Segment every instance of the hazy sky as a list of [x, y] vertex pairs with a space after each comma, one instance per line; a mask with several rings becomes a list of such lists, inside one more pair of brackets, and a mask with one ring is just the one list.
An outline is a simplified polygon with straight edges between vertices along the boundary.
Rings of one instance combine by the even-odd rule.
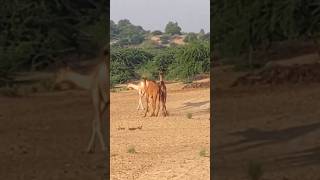
[[170, 21], [178, 22], [179, 26], [181, 27], [183, 32], [199, 32], [202, 27], [206, 31], [204, 32], [209, 32], [210, 28], [210, 0], [111, 0], [110, 5], [110, 15], [111, 19], [117, 23], [120, 19], [129, 19], [132, 24], [142, 26], [146, 30], [159, 30], [164, 31], [165, 25]]

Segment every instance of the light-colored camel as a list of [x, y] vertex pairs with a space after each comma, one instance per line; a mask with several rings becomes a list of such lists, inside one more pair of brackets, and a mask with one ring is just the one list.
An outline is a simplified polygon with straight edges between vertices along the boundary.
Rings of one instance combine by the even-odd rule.
[[56, 75], [56, 79], [55, 84], [59, 84], [63, 82], [69, 82], [73, 83], [79, 87], [90, 91], [93, 105], [94, 115], [92, 123], [92, 132], [86, 152], [93, 152], [94, 150], [96, 138], [98, 137], [103, 151], [107, 150], [106, 149], [105, 143], [101, 129], [101, 125], [103, 117], [110, 105], [109, 97], [107, 93], [110, 87], [108, 75], [109, 70], [107, 66], [107, 62], [105, 62], [109, 60], [108, 50], [104, 50], [104, 51], [100, 58], [102, 62], [98, 64], [94, 71], [89, 75], [85, 75], [77, 73], [73, 71], [68, 67], [60, 70]]
[[[144, 78], [143, 81], [145, 85], [144, 87], [146, 103], [146, 110], [144, 116], [145, 118], [149, 110], [149, 104], [150, 106], [151, 104], [152, 108], [151, 116], [158, 116], [160, 105], [160, 88], [158, 84], [154, 81], [148, 80]], [[151, 101], [150, 104], [149, 103], [149, 101]], [[158, 103], [158, 107], [157, 105]], [[155, 112], [156, 110], [156, 114]]]
[[159, 76], [160, 82], [159, 80], [160, 92], [160, 101], [162, 105], [161, 108], [163, 116], [167, 116], [168, 114], [166, 107], [167, 91], [166, 85], [165, 85], [163, 76], [163, 72], [159, 72]]
[[127, 88], [132, 89], [130, 88], [137, 90], [139, 95], [139, 100], [137, 110], [141, 109], [140, 108], [140, 106], [143, 111], [144, 109], [144, 107], [142, 103], [142, 97], [143, 97], [145, 93], [144, 91], [144, 87], [145, 85], [143, 81], [142, 81], [137, 85], [129, 83], [127, 86]]

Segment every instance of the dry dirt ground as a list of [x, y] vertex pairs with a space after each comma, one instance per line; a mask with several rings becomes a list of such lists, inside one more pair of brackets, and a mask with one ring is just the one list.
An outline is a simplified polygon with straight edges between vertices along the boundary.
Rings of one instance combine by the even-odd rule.
[[100, 180], [105, 179], [106, 161], [103, 153], [98, 145], [95, 154], [88, 154], [84, 152], [88, 142], [91, 131], [92, 109], [91, 101], [86, 92], [80, 91], [69, 91], [65, 92], [41, 93], [31, 95], [27, 97], [11, 98], [0, 96], [0, 179], [7, 180], [91, 180], [89, 179]]
[[213, 111], [215, 117], [213, 130], [215, 138], [213, 141], [216, 154], [215, 159], [215, 171], [214, 178], [221, 180], [248, 180], [248, 165], [250, 161], [260, 165], [264, 173], [262, 177], [263, 180], [316, 180], [320, 179], [320, 175], [319, 171], [320, 165], [320, 84], [304, 84], [269, 86], [260, 87], [256, 86], [231, 88], [229, 86], [242, 73], [234, 73], [230, 67], [217, 67], [214, 71], [214, 99], [213, 106], [216, 107]]
[[[135, 90], [123, 91], [111, 93], [111, 157], [111, 180], [136, 179], [147, 180], [176, 179], [205, 180], [210, 178], [210, 122], [209, 118], [210, 102], [210, 92], [209, 88], [203, 88], [188, 90], [182, 90], [183, 85], [179, 83], [166, 84], [168, 89], [167, 108], [170, 114], [168, 117], [143, 117], [143, 112], [136, 110], [138, 103], [138, 95]], [[141, 125], [142, 129], [135, 129]], [[136, 152], [134, 153], [127, 152], [131, 150]]]

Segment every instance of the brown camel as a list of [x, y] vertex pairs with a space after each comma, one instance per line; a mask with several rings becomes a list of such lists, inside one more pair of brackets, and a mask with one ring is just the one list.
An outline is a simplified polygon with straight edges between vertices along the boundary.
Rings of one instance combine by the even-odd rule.
[[[145, 79], [143, 79], [144, 84], [145, 84], [144, 88], [146, 103], [146, 110], [144, 116], [145, 118], [149, 110], [149, 106], [151, 103], [152, 109], [151, 116], [158, 116], [160, 105], [160, 88], [158, 84], [154, 81], [149, 80]], [[148, 102], [151, 101], [150, 103]], [[158, 103], [158, 107], [157, 105]], [[156, 110], [156, 114], [155, 112]]]
[[159, 80], [160, 92], [160, 101], [162, 105], [161, 108], [163, 116], [165, 116], [169, 115], [166, 108], [167, 91], [167, 89], [163, 79], [163, 74], [162, 70], [159, 74], [160, 82]]

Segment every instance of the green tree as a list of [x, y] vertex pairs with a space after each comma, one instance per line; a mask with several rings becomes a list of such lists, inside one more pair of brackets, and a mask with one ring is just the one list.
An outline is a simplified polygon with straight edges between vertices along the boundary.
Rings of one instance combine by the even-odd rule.
[[160, 30], [156, 30], [151, 33], [153, 35], [162, 35], [163, 34]]
[[174, 79], [178, 79], [183, 80], [188, 82], [192, 80], [194, 76], [200, 73], [209, 72], [210, 70], [210, 52], [209, 43], [207, 42], [194, 42], [182, 47], [178, 49], [177, 50], [175, 56], [175, 60], [168, 68], [168, 78]]
[[116, 39], [119, 33], [119, 31], [117, 25], [114, 21], [110, 20], [110, 38], [112, 39]]
[[173, 35], [177, 34], [180, 35], [181, 33], [181, 29], [176, 21], [175, 23], [170, 21], [166, 26], [165, 29], [165, 33], [168, 34]]
[[76, 0], [74, 1], [18, 1], [20, 2], [5, 0], [1, 2], [0, 11], [0, 71], [11, 72], [22, 70], [32, 70], [45, 68], [60, 61], [65, 56], [71, 54], [80, 54], [88, 56], [93, 55], [104, 45], [107, 43], [107, 33], [105, 12], [107, 11], [107, 6], [106, 1], [101, 0], [85, 1]]
[[153, 55], [143, 50], [135, 48], [118, 48], [114, 49], [111, 49], [111, 63], [110, 61], [111, 67], [111, 77], [110, 77], [113, 84], [118, 83], [123, 83], [131, 79], [139, 78], [137, 77], [136, 71], [144, 64], [145, 64], [153, 58]]
[[185, 38], [184, 41], [187, 42], [193, 42], [198, 40], [198, 37], [196, 33], [188, 33]]
[[201, 29], [199, 33], [199, 35], [205, 35], [205, 33], [204, 29]]
[[124, 19], [119, 21], [117, 25], [118, 35], [116, 36], [120, 39], [125, 39], [129, 40], [121, 43], [123, 45], [130, 45], [130, 44], [134, 45], [142, 43], [144, 40], [144, 36], [148, 33], [140, 26], [136, 26], [130, 23], [132, 22], [128, 21], [130, 20]]

